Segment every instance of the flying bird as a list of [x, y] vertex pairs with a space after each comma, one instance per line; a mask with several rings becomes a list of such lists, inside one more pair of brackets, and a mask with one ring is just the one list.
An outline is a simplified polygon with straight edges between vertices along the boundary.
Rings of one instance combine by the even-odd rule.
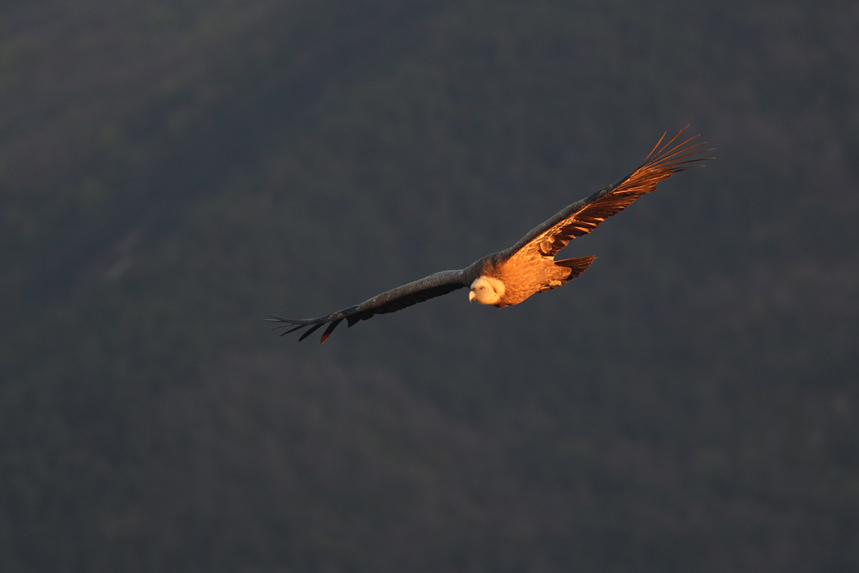
[[462, 288], [469, 288], [468, 300], [500, 308], [518, 304], [535, 294], [556, 288], [576, 278], [589, 267], [595, 256], [556, 260], [555, 256], [573, 239], [589, 233], [607, 218], [620, 212], [641, 196], [655, 190], [657, 183], [683, 170], [688, 166], [710, 158], [700, 156], [704, 142], [695, 142], [697, 135], [675, 144], [685, 129], [663, 144], [664, 134], [639, 168], [615, 183], [565, 208], [529, 232], [512, 247], [483, 257], [463, 269], [442, 271], [382, 293], [362, 303], [321, 317], [309, 319], [292, 319], [271, 315], [268, 321], [284, 323], [274, 328], [288, 328], [282, 335], [308, 327], [298, 340], [303, 340], [323, 326], [327, 325], [320, 342], [325, 342], [339, 324], [345, 320], [350, 327], [377, 314], [391, 313]]

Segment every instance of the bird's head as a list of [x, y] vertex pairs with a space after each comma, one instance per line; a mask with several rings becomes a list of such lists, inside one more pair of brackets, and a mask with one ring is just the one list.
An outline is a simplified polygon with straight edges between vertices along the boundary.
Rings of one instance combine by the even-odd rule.
[[499, 303], [504, 293], [504, 286], [502, 282], [497, 279], [489, 277], [482, 276], [474, 280], [470, 287], [469, 298], [469, 302], [476, 301], [481, 304], [490, 305], [495, 305]]

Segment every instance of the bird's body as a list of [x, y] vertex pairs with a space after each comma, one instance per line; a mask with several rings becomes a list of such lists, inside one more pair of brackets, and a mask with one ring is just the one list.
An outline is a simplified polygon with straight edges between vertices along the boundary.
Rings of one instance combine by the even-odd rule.
[[655, 190], [657, 183], [684, 169], [684, 165], [701, 161], [704, 157], [697, 157], [701, 143], [689, 145], [694, 137], [672, 146], [684, 129], [661, 147], [664, 135], [648, 156], [643, 165], [614, 184], [588, 197], [570, 205], [531, 231], [512, 247], [483, 257], [464, 269], [440, 272], [380, 294], [358, 305], [316, 319], [290, 319], [274, 316], [268, 320], [283, 323], [279, 328], [294, 326], [282, 334], [309, 327], [300, 340], [327, 324], [321, 339], [324, 343], [339, 323], [345, 320], [349, 326], [378, 314], [390, 313], [461, 288], [470, 288], [468, 300], [501, 308], [518, 304], [535, 294], [556, 288], [579, 276], [594, 260], [594, 256], [556, 260], [555, 255], [574, 238], [589, 233], [607, 218], [621, 211], [642, 195]]
[[[551, 257], [541, 256], [528, 257], [524, 256], [504, 258], [502, 251], [476, 261], [472, 266], [464, 270], [464, 279], [475, 277], [469, 284], [474, 295], [470, 294], [470, 299], [480, 303], [495, 306], [499, 308], [519, 304], [534, 294], [547, 291], [562, 285], [576, 277], [587, 268], [594, 259], [594, 256], [556, 261]], [[480, 294], [483, 287], [491, 295]]]

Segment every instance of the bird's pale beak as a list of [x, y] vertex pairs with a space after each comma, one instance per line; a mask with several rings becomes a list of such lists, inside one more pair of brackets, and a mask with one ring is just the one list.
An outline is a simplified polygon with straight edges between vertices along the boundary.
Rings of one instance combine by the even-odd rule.
[[473, 301], [475, 298], [475, 293], [472, 289], [469, 293], [468, 298], [469, 298], [469, 302], [473, 302]]

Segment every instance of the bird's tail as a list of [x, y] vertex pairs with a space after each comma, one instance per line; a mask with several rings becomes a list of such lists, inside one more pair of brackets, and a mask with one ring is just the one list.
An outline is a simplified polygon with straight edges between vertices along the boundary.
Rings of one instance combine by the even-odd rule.
[[588, 268], [594, 260], [596, 256], [586, 256], [588, 257], [573, 258], [554, 261], [555, 265], [570, 269], [570, 273], [566, 278], [562, 279], [563, 283], [573, 280]]

